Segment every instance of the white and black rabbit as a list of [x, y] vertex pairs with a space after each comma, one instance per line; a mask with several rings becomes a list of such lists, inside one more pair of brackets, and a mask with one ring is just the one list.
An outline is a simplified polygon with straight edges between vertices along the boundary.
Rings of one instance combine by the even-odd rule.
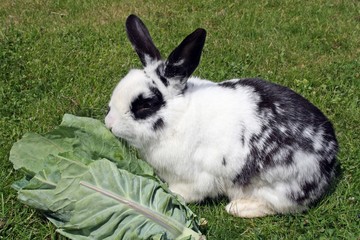
[[228, 213], [241, 217], [259, 217], [272, 214], [295, 212], [305, 210], [325, 193], [335, 176], [337, 163], [336, 158], [338, 146], [332, 125], [321, 111], [304, 98], [288, 88], [259, 79], [234, 79], [217, 83], [190, 76], [199, 63], [206, 36], [205, 29], [198, 29], [185, 38], [164, 62], [142, 21], [134, 15], [130, 15], [125, 23], [128, 37], [144, 66], [143, 70], [133, 69], [117, 85], [112, 95], [109, 105], [109, 111], [105, 119], [106, 126], [118, 137], [125, 139], [132, 145], [139, 149], [146, 161], [153, 166], [160, 177], [168, 183], [171, 191], [182, 196], [186, 202], [200, 201], [208, 197], [227, 196], [231, 202], [225, 207]]

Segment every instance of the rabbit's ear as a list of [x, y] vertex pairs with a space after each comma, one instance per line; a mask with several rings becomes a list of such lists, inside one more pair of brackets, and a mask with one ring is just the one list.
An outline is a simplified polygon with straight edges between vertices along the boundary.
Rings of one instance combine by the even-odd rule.
[[161, 60], [161, 56], [159, 51], [154, 44], [149, 33], [149, 32], [143, 22], [138, 17], [134, 15], [130, 15], [126, 21], [126, 29], [127, 35], [133, 47], [139, 56], [143, 66], [147, 66], [152, 62]]
[[199, 63], [206, 36], [206, 30], [199, 28], [185, 38], [177, 48], [171, 53], [166, 62], [164, 72], [165, 77], [169, 79], [175, 79], [180, 81], [185, 82], [190, 75], [194, 72]]

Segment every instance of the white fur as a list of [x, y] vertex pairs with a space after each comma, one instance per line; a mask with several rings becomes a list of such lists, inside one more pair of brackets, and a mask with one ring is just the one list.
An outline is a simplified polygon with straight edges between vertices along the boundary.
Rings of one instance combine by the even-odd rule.
[[[193, 66], [198, 64], [199, 57], [205, 37], [205, 30], [196, 30], [175, 49], [167, 61], [162, 62], [143, 23], [135, 16], [130, 16], [127, 21], [127, 31], [137, 53], [145, 66], [144, 70], [131, 70], [119, 83], [114, 90], [109, 104], [110, 110], [105, 119], [105, 124], [115, 135], [124, 139], [140, 150], [145, 160], [153, 166], [159, 176], [169, 184], [170, 190], [182, 196], [187, 202], [200, 201], [207, 197], [227, 196], [231, 201], [226, 207], [226, 211], [236, 216], [245, 217], [258, 217], [278, 213], [283, 213], [306, 210], [306, 204], [298, 204], [289, 196], [293, 194], [300, 199], [304, 194], [302, 189], [305, 184], [310, 192], [314, 183], [319, 182], [319, 186], [325, 186], [328, 182], [321, 177], [317, 155], [294, 147], [282, 147], [271, 159], [275, 166], [265, 169], [266, 162], [259, 161], [259, 173], [252, 176], [248, 184], [235, 184], [240, 172], [248, 164], [251, 146], [249, 144], [251, 138], [262, 134], [260, 138], [252, 142], [256, 148], [269, 153], [278, 143], [268, 141], [273, 129], [261, 130], [269, 117], [275, 117], [271, 111], [258, 112], [260, 95], [254, 93], [254, 89], [241, 84], [232, 87], [231, 83], [239, 80], [228, 80], [229, 87], [221, 87], [215, 83], [194, 77], [186, 78], [194, 70]], [[291, 130], [295, 136], [314, 138], [313, 147], [316, 151], [324, 149], [335, 154], [336, 142], [327, 143], [327, 148], [321, 128], [314, 136], [315, 129], [309, 128], [302, 129], [300, 124], [295, 121], [290, 123], [292, 127], [280, 125], [275, 126], [284, 136]], [[150, 89], [158, 89], [166, 103], [155, 113], [144, 118], [136, 118], [131, 111], [131, 103], [139, 96], [150, 97], [153, 93]], [[293, 161], [286, 164], [276, 164], [287, 158], [291, 150]], [[286, 114], [286, 109], [275, 103], [276, 111], [280, 114]], [[154, 128], [160, 118], [164, 125]], [[160, 76], [170, 76], [166, 83]], [[137, 40], [140, 36], [144, 37], [143, 42]], [[177, 67], [184, 71], [176, 72]]]
[[[273, 179], [268, 179], [269, 184], [262, 186], [251, 186], [246, 189], [241, 189], [234, 187], [232, 181], [242, 166], [250, 150], [247, 145], [234, 147], [234, 143], [239, 142], [239, 133], [244, 132], [246, 140], [252, 134], [259, 133], [261, 124], [255, 112], [256, 106], [256, 100], [250, 90], [245, 87], [235, 90], [218, 87], [215, 83], [193, 77], [188, 79], [188, 88], [185, 95], [174, 95], [172, 90], [164, 87], [156, 76], [147, 74], [141, 70], [132, 70], [122, 80], [115, 89], [109, 104], [111, 110], [105, 119], [106, 126], [117, 136], [125, 139], [140, 150], [146, 160], [157, 170], [157, 174], [168, 183], [171, 190], [180, 195], [188, 202], [201, 200], [207, 197], [215, 197], [221, 195], [227, 195], [233, 202], [227, 207], [227, 212], [244, 217], [251, 217], [278, 212], [286, 212], [294, 207], [286, 197], [286, 189], [281, 190], [281, 184], [277, 185], [274, 191]], [[155, 116], [145, 120], [134, 121], [129, 113], [129, 106], [134, 97], [142, 93], [146, 93], [149, 85], [155, 84], [161, 91], [166, 99], [166, 106], [159, 111]], [[253, 213], [239, 213], [241, 207], [235, 205], [257, 198], [265, 209], [258, 209]], [[159, 116], [164, 119], [165, 127], [157, 132], [152, 130], [151, 126]], [[226, 161], [226, 167], [221, 163], [224, 157]], [[283, 173], [277, 173], [274, 177], [283, 176]], [[279, 203], [285, 206], [279, 207]], [[280, 171], [279, 167], [274, 169]]]

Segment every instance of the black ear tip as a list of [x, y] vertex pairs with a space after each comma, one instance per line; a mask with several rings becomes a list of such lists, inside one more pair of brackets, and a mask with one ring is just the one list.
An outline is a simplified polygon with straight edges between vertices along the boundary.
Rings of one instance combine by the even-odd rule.
[[196, 33], [197, 31], [199, 35], [207, 36], [206, 35], [207, 33], [205, 29], [201, 28], [199, 28], [195, 30]]
[[132, 14], [128, 16], [126, 20], [126, 26], [127, 28], [134, 25], [135, 24], [139, 23], [143, 24], [142, 23], [141, 19], [137, 16], [133, 14]]
[[193, 36], [198, 39], [200, 39], [201, 42], [205, 42], [206, 37], [207, 33], [205, 29], [201, 28], [196, 29], [193, 33]]
[[136, 14], [131, 14], [127, 17], [127, 21], [126, 19], [127, 23], [128, 21], [132, 21], [136, 19], [138, 19], [140, 18], [135, 15]]

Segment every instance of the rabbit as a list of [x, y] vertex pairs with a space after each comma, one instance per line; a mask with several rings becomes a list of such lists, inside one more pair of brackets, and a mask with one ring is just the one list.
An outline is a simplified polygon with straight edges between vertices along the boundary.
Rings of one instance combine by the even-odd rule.
[[303, 97], [288, 88], [257, 78], [233, 79], [217, 83], [191, 76], [199, 64], [206, 36], [206, 30], [199, 28], [189, 35], [172, 51], [167, 60], [163, 60], [143, 22], [136, 15], [130, 15], [126, 21], [126, 32], [131, 43], [142, 63], [144, 69], [132, 69], [116, 86], [110, 99], [108, 112], [105, 118], [105, 125], [115, 136], [125, 140], [137, 149], [144, 158], [155, 170], [158, 176], [168, 184], [170, 190], [183, 198], [187, 202], [199, 202], [209, 198], [226, 197], [230, 200], [225, 209], [231, 215], [246, 218], [262, 217], [268, 215], [292, 213], [306, 211], [324, 195], [337, 175], [337, 160], [338, 144], [332, 124], [319, 109]]

